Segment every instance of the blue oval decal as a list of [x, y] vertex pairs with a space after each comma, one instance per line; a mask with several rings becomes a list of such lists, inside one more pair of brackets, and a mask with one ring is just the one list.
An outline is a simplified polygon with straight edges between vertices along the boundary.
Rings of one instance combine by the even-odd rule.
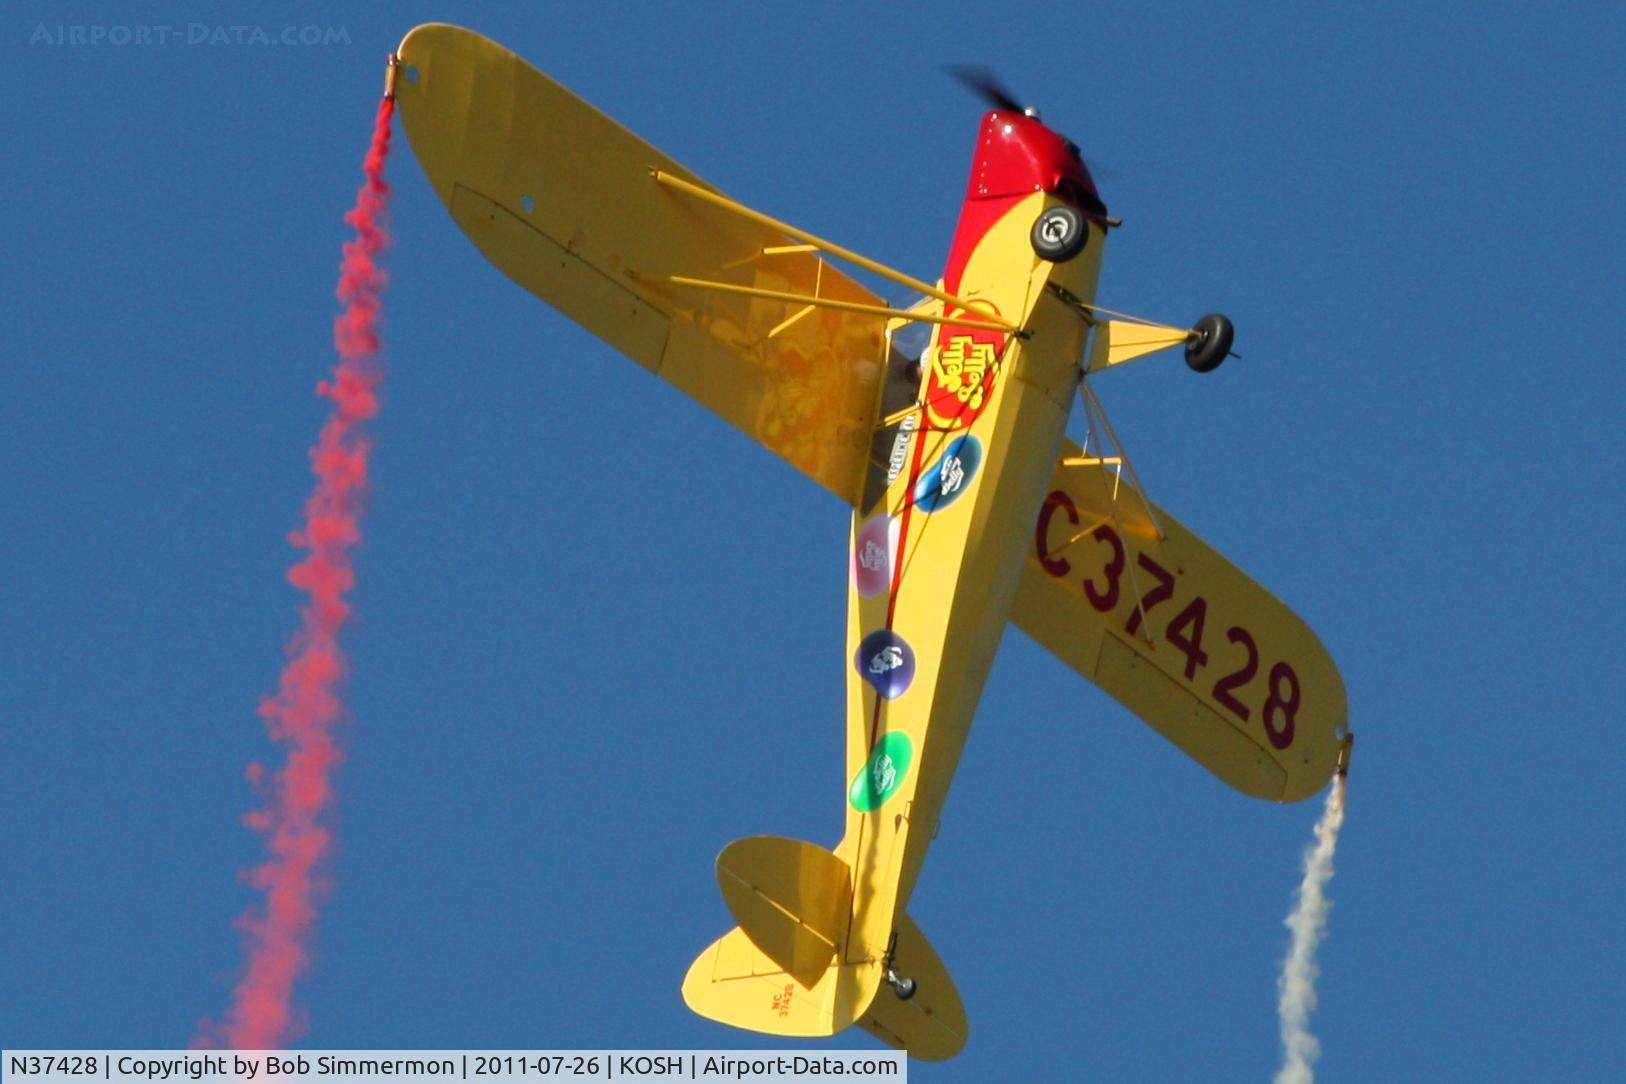
[[918, 481], [914, 493], [914, 504], [929, 513], [955, 502], [972, 484], [982, 461], [982, 445], [975, 436], [967, 434], [950, 441], [940, 458]]
[[901, 696], [911, 683], [915, 672], [915, 659], [912, 650], [900, 635], [889, 629], [882, 629], [865, 636], [854, 656], [854, 664], [863, 679], [872, 685], [883, 698], [890, 700]]

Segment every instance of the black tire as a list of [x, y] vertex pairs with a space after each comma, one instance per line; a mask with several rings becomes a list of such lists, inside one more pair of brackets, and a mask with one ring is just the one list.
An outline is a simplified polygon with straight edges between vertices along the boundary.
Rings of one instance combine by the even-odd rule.
[[1080, 211], [1070, 205], [1059, 204], [1047, 208], [1035, 221], [1030, 236], [1034, 251], [1043, 259], [1057, 263], [1065, 262], [1077, 256], [1086, 246], [1089, 235], [1088, 223]]
[[1185, 348], [1186, 362], [1191, 369], [1200, 373], [1207, 373], [1218, 367], [1230, 353], [1234, 338], [1234, 329], [1230, 320], [1222, 314], [1209, 314], [1200, 319], [1193, 328], [1193, 338], [1188, 340]]

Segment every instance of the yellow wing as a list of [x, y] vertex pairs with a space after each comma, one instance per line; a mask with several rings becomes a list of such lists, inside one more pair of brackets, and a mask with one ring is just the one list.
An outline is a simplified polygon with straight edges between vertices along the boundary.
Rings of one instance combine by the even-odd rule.
[[865, 472], [884, 359], [884, 316], [675, 284], [673, 276], [880, 307], [882, 300], [782, 233], [654, 182], [654, 170], [710, 187], [497, 43], [462, 28], [430, 23], [412, 30], [399, 47], [398, 107], [408, 138], [435, 190], [476, 246], [508, 276], [647, 368], [686, 392], [851, 504], [857, 501]]
[[1322, 789], [1334, 769], [1348, 722], [1344, 685], [1331, 658], [1308, 627], [1281, 602], [1117, 475], [1113, 465], [1085, 459], [1069, 443], [1039, 518], [1011, 620], [1228, 784], [1249, 795], [1283, 801], [1297, 801]]

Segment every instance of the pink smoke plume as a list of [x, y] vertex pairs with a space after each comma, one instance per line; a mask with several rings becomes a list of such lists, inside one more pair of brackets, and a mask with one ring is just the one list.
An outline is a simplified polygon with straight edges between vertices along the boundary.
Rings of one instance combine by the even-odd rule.
[[265, 838], [267, 858], [247, 873], [246, 880], [265, 897], [237, 920], [245, 939], [246, 964], [224, 1021], [203, 1024], [197, 1044], [238, 1049], [279, 1049], [300, 1032], [292, 1004], [294, 982], [308, 967], [317, 903], [326, 886], [323, 866], [331, 845], [332, 772], [342, 757], [333, 733], [344, 712], [338, 689], [347, 667], [337, 639], [351, 612], [345, 596], [355, 582], [351, 553], [361, 540], [359, 527], [370, 447], [361, 426], [378, 412], [380, 298], [386, 279], [377, 262], [388, 241], [384, 220], [389, 191], [383, 175], [390, 144], [393, 98], [384, 98], [379, 107], [356, 204], [344, 217], [357, 236], [344, 244], [337, 295], [344, 308], [335, 321], [334, 341], [339, 359], [332, 378], [317, 384], [316, 393], [334, 405], [310, 454], [315, 486], [303, 509], [303, 524], [288, 537], [305, 555], [286, 575], [306, 596], [300, 629], [292, 637], [277, 693], [263, 699], [258, 710], [271, 739], [286, 747], [286, 764], [268, 778], [264, 766], [251, 762], [247, 775], [265, 799], [262, 807], [246, 814], [243, 820]]

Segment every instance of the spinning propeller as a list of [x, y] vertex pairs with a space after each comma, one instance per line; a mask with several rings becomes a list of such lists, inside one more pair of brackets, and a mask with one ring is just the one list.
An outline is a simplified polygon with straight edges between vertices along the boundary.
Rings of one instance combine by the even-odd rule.
[[[991, 69], [981, 65], [961, 64], [945, 66], [945, 71], [993, 108], [1010, 112], [1017, 112], [1036, 120], [1042, 120], [1039, 108], [1022, 104]], [[1117, 172], [1093, 157], [1086, 158], [1080, 154], [1080, 158], [1093, 178], [1112, 180], [1119, 178]], [[1077, 153], [1077, 147], [1069, 140], [1067, 145]]]
[[950, 65], [944, 69], [994, 108], [1022, 113], [1038, 119], [1038, 109], [1023, 106], [989, 68], [978, 65]]

